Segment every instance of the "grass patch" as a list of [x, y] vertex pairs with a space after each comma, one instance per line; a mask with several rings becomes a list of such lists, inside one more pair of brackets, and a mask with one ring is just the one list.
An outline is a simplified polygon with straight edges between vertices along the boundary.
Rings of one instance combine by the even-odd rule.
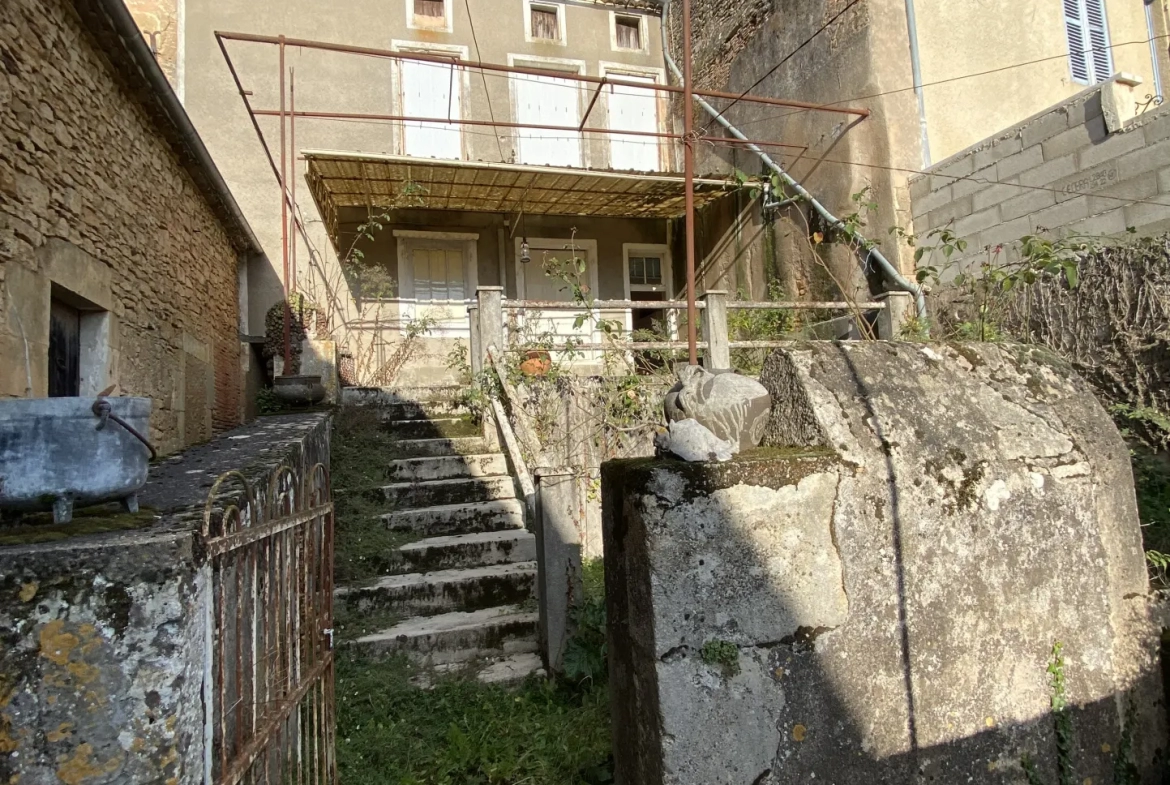
[[411, 667], [404, 657], [373, 664], [343, 655], [337, 665], [338, 739], [337, 751], [341, 780], [346, 785], [573, 785], [612, 782], [608, 697], [605, 684], [593, 684], [582, 690], [533, 678], [517, 692], [456, 677], [440, 678], [429, 691], [410, 685]]
[[336, 528], [335, 555], [335, 581], [339, 584], [357, 584], [369, 582], [378, 576], [402, 572], [407, 565], [398, 552], [398, 547], [421, 538], [417, 533], [390, 531], [377, 516], [392, 511], [392, 506], [384, 500], [378, 501], [364, 491], [387, 484], [385, 474], [388, 462], [398, 457], [397, 438], [382, 429], [376, 410], [357, 407], [341, 407], [334, 418], [331, 452], [332, 483], [335, 490]]

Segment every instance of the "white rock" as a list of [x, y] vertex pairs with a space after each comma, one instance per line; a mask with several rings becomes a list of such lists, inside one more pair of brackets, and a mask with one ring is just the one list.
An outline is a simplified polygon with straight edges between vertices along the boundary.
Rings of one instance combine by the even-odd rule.
[[718, 438], [709, 429], [692, 418], [671, 422], [669, 426], [669, 451], [678, 457], [690, 462], [699, 462], [716, 461], [723, 462], [731, 460], [735, 447], [732, 443]]

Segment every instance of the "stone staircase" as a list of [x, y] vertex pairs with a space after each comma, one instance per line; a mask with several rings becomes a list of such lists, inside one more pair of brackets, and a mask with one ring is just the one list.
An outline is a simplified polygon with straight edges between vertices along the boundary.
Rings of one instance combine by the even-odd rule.
[[504, 454], [491, 449], [478, 428], [451, 402], [452, 388], [435, 388], [410, 391], [417, 400], [397, 401], [392, 393], [385, 394], [389, 401], [365, 401], [365, 405], [377, 405], [382, 424], [396, 437], [394, 456], [387, 456], [386, 485], [362, 492], [383, 511], [379, 516], [386, 528], [409, 536], [391, 563], [403, 565], [400, 574], [385, 574], [372, 583], [338, 587], [336, 601], [350, 613], [399, 619], [397, 624], [348, 642], [365, 657], [376, 659], [403, 652], [423, 666], [425, 674], [465, 670], [488, 682], [516, 683], [542, 667], [536, 650], [538, 617], [534, 596], [537, 571], [535, 537], [524, 528], [523, 508]]

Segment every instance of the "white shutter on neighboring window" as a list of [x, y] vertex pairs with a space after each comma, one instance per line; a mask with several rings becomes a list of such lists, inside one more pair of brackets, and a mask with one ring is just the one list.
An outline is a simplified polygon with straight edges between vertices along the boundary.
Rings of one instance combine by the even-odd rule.
[[1069, 48], [1071, 69], [1073, 80], [1085, 84], [1094, 84], [1107, 80], [1112, 74], [1113, 69], [1105, 9], [1105, 0], [1062, 0]]
[[1101, 82], [1111, 78], [1113, 70], [1105, 10], [1105, 0], [1083, 0], [1085, 7], [1089, 41], [1091, 47], [1090, 60], [1094, 71], [1093, 82]]
[[[402, 60], [400, 68], [403, 115], [416, 117], [461, 119], [461, 110], [459, 73], [450, 65], [421, 61]], [[404, 122], [404, 153], [411, 156], [454, 159], [462, 159], [462, 141], [460, 125], [445, 123]]]

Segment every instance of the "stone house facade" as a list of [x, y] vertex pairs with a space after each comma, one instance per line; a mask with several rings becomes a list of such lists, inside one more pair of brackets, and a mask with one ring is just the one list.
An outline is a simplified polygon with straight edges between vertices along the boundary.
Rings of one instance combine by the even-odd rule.
[[[667, 126], [668, 100], [650, 90], [611, 88], [593, 100], [593, 88], [549, 77], [530, 78], [386, 58], [362, 57], [289, 46], [286, 63], [294, 71], [297, 111], [421, 116], [452, 115], [457, 121], [585, 125], [582, 134], [529, 133], [517, 128], [297, 118], [295, 155], [290, 156], [303, 230], [293, 232], [297, 289], [330, 310], [330, 331], [345, 348], [347, 332], [376, 329], [386, 336], [377, 353], [390, 350], [407, 320], [428, 312], [442, 316], [423, 359], [439, 372], [416, 377], [415, 382], [450, 380], [441, 363], [452, 341], [466, 339], [465, 300], [473, 298], [475, 285], [502, 286], [511, 298], [560, 299], [558, 287], [520, 264], [519, 242], [526, 235], [533, 249], [559, 252], [576, 239], [587, 249], [588, 275], [600, 297], [621, 299], [632, 289], [661, 297], [682, 285], [681, 260], [667, 220], [612, 213], [604, 218], [578, 210], [550, 214], [518, 201], [504, 209], [456, 209], [374, 190], [355, 202], [322, 200], [305, 153], [319, 150], [409, 160], [417, 174], [450, 159], [485, 170], [492, 165], [653, 172], [677, 171], [675, 145], [659, 140], [588, 132], [589, 128], [657, 131]], [[327, 14], [309, 0], [282, 3], [140, 0], [131, 6], [146, 37], [173, 18], [179, 30], [176, 51], [160, 52], [185, 103], [268, 254], [249, 267], [250, 332], [260, 334], [266, 312], [282, 298], [280, 187], [226, 68], [215, 31], [318, 41], [538, 69], [559, 73], [665, 83], [656, 2], [545, 2], [541, 0], [404, 0], [350, 3]], [[273, 110], [279, 105], [277, 47], [228, 39], [226, 47], [256, 109]], [[373, 296], [337, 273], [359, 223], [388, 206], [393, 217], [365, 251], [365, 261], [382, 268], [379, 291]], [[630, 258], [650, 261], [661, 272], [651, 284], [627, 272]], [[258, 122], [278, 162], [279, 120], [269, 114]], [[437, 259], [447, 268], [440, 281], [420, 269]]]
[[150, 437], [163, 454], [210, 438], [214, 432], [239, 424], [245, 416], [244, 381], [251, 359], [240, 343], [241, 268], [262, 251], [141, 37], [134, 34], [133, 20], [119, 0], [15, 0], [8, 4], [0, 31], [0, 396], [93, 395], [113, 387], [113, 394], [147, 396], [155, 402]]

